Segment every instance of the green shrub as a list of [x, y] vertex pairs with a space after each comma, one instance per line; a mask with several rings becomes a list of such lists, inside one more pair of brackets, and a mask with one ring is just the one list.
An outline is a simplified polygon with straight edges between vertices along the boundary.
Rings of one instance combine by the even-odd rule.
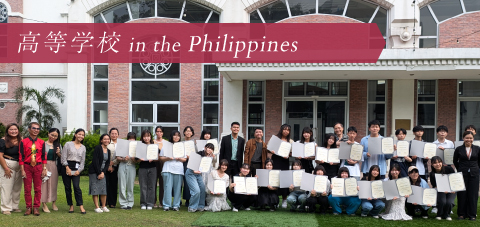
[[[88, 170], [92, 161], [93, 152], [95, 147], [100, 144], [99, 143], [100, 137], [99, 130], [96, 130], [98, 131], [94, 133], [90, 131], [90, 132], [86, 133], [85, 138], [84, 136], [83, 144], [86, 148], [85, 166], [83, 172], [82, 170], [81, 175], [88, 176]], [[71, 133], [67, 134], [66, 134], [62, 137], [60, 142], [62, 146], [64, 146], [66, 142], [72, 141], [72, 140], [74, 136], [75, 128]]]
[[5, 136], [6, 126], [2, 123], [0, 121], [0, 138], [3, 138]]

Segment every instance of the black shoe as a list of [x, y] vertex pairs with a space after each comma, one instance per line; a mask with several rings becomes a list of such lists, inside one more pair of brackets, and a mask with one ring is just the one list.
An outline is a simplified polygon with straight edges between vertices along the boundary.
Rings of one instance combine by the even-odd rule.
[[86, 214], [86, 211], [82, 212], [80, 213], [82, 214]]
[[128, 210], [132, 210], [132, 207], [129, 206], [125, 209]]
[[164, 211], [169, 211], [169, 208], [164, 208]]
[[68, 213], [74, 213], [74, 211], [68, 211]]
[[464, 220], [464, 217], [463, 216], [459, 216], [458, 219], [459, 220]]

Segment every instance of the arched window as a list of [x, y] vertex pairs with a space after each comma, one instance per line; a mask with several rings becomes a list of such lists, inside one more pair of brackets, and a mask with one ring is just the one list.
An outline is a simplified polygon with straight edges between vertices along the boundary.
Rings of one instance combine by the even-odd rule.
[[476, 11], [480, 11], [480, 1], [476, 0], [438, 0], [427, 5], [420, 9], [420, 23], [421, 29], [420, 44], [420, 48], [434, 48], [438, 47], [438, 26], [445, 21], [453, 17], [472, 12]]
[[0, 23], [7, 23], [8, 21], [8, 11], [6, 5], [2, 3], [0, 3]]

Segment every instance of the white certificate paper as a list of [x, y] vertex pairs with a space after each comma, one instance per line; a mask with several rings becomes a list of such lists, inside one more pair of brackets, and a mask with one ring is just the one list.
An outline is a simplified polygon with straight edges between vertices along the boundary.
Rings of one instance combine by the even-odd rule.
[[449, 184], [449, 179], [448, 175], [444, 174], [435, 174], [435, 179], [437, 186], [437, 190], [440, 192], [451, 192], [450, 183]]
[[316, 160], [326, 162], [328, 162], [328, 149], [321, 147], [317, 147], [316, 158]]
[[315, 156], [315, 147], [316, 149], [315, 143], [311, 142], [313, 143], [306, 143], [304, 149], [304, 157], [311, 157]]
[[300, 187], [301, 185], [302, 178], [302, 174], [305, 172], [301, 170], [296, 170], [298, 171], [293, 171], [293, 183], [294, 187]]
[[158, 156], [159, 152], [158, 145], [156, 144], [151, 144], [147, 146], [147, 160], [158, 160]]
[[255, 195], [257, 195], [258, 194], [257, 179], [256, 177], [246, 177], [245, 180], [246, 194]]
[[195, 148], [195, 144], [193, 140], [188, 140], [190, 141], [186, 141], [182, 142], [184, 143], [185, 154], [188, 156], [190, 156], [191, 153], [195, 153], [196, 152]]
[[289, 157], [290, 152], [291, 148], [292, 145], [290, 143], [283, 141], [274, 135], [273, 134], [267, 145], [267, 149], [271, 151], [275, 151], [275, 154], [284, 157]]
[[436, 205], [437, 197], [437, 190], [428, 188], [425, 188], [423, 191], [423, 205], [429, 205], [434, 206]]
[[443, 153], [444, 163], [448, 165], [451, 165], [455, 164], [453, 162], [453, 158], [455, 149], [451, 148], [445, 148]]
[[235, 184], [234, 190], [235, 194], [246, 194], [247, 192], [245, 182], [245, 177], [234, 176], [233, 179], [233, 180]]
[[280, 187], [280, 170], [273, 170], [269, 171], [269, 185], [272, 187]]
[[205, 143], [212, 143], [214, 146], [214, 152], [215, 156], [217, 154], [219, 154], [219, 150], [218, 141], [217, 139], [210, 139]]
[[136, 153], [137, 141], [130, 141], [129, 146], [129, 157], [136, 157]]
[[401, 157], [409, 156], [409, 149], [410, 143], [407, 141], [397, 141], [397, 149], [396, 156]]
[[351, 149], [350, 158], [351, 159], [355, 161], [361, 161], [363, 154], [363, 149], [364, 149], [363, 145], [357, 144], [353, 144]]
[[211, 157], [202, 157], [200, 163], [198, 170], [202, 172], [203, 173], [208, 173], [210, 171], [212, 166], [212, 162], [213, 158]]
[[185, 157], [185, 153], [184, 144], [183, 142], [178, 142], [173, 144], [173, 158], [183, 158]]
[[278, 155], [284, 157], [289, 157], [290, 152], [291, 148], [291, 144], [287, 142], [285, 142], [283, 141], [280, 145], [279, 150], [277, 152]]
[[435, 156], [436, 155], [436, 151], [437, 147], [436, 144], [430, 143], [425, 143], [423, 155], [423, 158], [431, 158]]
[[351, 177], [352, 178], [346, 178], [345, 181], [345, 192], [347, 196], [354, 196], [358, 195], [357, 184], [357, 182], [355, 178]]
[[396, 181], [397, 188], [400, 196], [404, 197], [406, 195], [410, 195], [413, 193], [411, 184], [410, 183], [409, 177], [406, 177], [398, 179]]
[[344, 185], [345, 181], [344, 178], [333, 178], [331, 179], [332, 191], [332, 196], [335, 197], [344, 197], [345, 195]]
[[385, 196], [384, 190], [383, 187], [383, 182], [380, 180], [376, 180], [378, 181], [372, 181], [371, 186], [372, 191], [372, 195], [373, 199], [384, 198]]
[[335, 149], [329, 149], [328, 152], [328, 162], [336, 163], [340, 163], [339, 154], [339, 149], [333, 148]]
[[314, 185], [314, 189], [316, 192], [317, 193], [322, 193], [327, 191], [327, 185], [328, 177], [319, 175], [317, 175], [315, 176]]
[[389, 137], [384, 137], [386, 138], [382, 138], [382, 153], [385, 154], [393, 154], [394, 150], [393, 143], [393, 138]]
[[213, 191], [214, 194], [225, 194], [226, 192], [226, 182], [222, 180], [214, 180], [213, 187], [214, 190]]
[[448, 175], [449, 182], [450, 184], [451, 190], [456, 192], [459, 191], [465, 191], [466, 189], [464, 182], [463, 176], [461, 172], [457, 172], [459, 173], [453, 173]]

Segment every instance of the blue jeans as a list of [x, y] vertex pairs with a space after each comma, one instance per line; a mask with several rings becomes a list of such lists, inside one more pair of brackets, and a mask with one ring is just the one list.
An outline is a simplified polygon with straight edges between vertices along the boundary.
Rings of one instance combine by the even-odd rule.
[[298, 190], [290, 193], [290, 194], [287, 198], [287, 202], [290, 206], [291, 211], [292, 210], [295, 210], [298, 204], [299, 206], [300, 204], [300, 210], [304, 210], [305, 208], [306, 195], [304, 191], [300, 191]]
[[168, 208], [173, 207], [171, 206], [172, 200], [172, 189], [173, 191], [174, 198], [173, 202], [173, 206], [174, 208], [178, 208], [180, 207], [181, 195], [181, 190], [182, 180], [183, 176], [179, 174], [174, 174], [167, 172], [163, 172], [162, 174], [164, 185], [163, 207]]
[[189, 208], [194, 210], [199, 209], [203, 209], [205, 206], [205, 196], [206, 198], [205, 186], [202, 178], [202, 174], [195, 174], [192, 169], [187, 169], [185, 175], [186, 182], [190, 191], [190, 195], [191, 195], [189, 203]]
[[332, 207], [333, 213], [336, 213], [341, 214], [342, 212], [341, 205], [345, 205], [346, 207], [346, 212], [348, 215], [353, 214], [356, 212], [361, 204], [361, 200], [357, 197], [332, 197], [332, 195], [329, 195], [328, 200], [331, 207]]
[[368, 215], [369, 213], [373, 216], [378, 216], [379, 213], [385, 208], [385, 204], [382, 200], [378, 199], [366, 200], [368, 199], [362, 199], [361, 205], [362, 207], [362, 214], [364, 215]]

